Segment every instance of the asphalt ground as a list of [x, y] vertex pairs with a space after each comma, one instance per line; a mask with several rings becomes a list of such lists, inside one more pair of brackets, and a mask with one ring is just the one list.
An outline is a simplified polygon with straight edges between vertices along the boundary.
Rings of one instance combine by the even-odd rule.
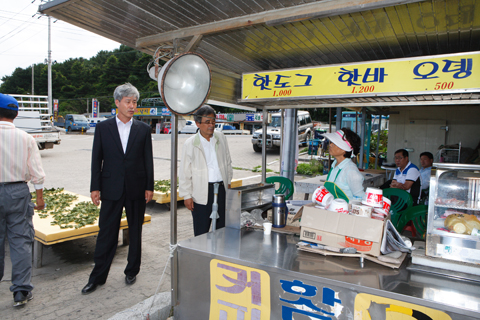
[[[170, 208], [166, 205], [152, 202], [147, 205], [146, 213], [152, 215], [152, 222], [143, 227], [142, 265], [135, 284], [130, 286], [125, 284], [123, 271], [126, 265], [128, 246], [123, 246], [121, 239], [106, 283], [90, 295], [82, 295], [81, 290], [87, 283], [89, 275], [93, 267], [93, 255], [97, 236], [93, 236], [44, 247], [42, 268], [33, 269], [34, 298], [25, 307], [13, 308], [13, 295], [9, 292], [11, 269], [8, 244], [6, 250], [4, 279], [0, 283], [0, 319], [44, 320], [59, 319], [107, 319], [123, 311], [128, 309], [154, 295], [169, 256], [170, 230]], [[61, 134], [62, 143], [49, 150], [41, 151], [42, 161], [46, 175], [45, 188], [62, 187], [66, 190], [89, 197], [91, 149], [94, 137], [90, 134]], [[234, 168], [250, 169], [248, 170], [234, 169], [234, 179], [243, 179], [243, 185], [261, 182], [260, 173], [252, 172], [253, 168], [261, 165], [261, 153], [255, 153], [252, 148], [250, 136], [227, 136]], [[171, 135], [154, 135], [153, 140], [155, 180], [170, 179]], [[179, 241], [193, 237], [191, 213], [183, 206], [183, 201], [179, 201], [177, 212], [177, 237]], [[267, 151], [267, 167], [275, 171], [279, 171], [279, 151]], [[170, 292], [170, 265], [157, 292]], [[191, 135], [179, 134], [178, 155], [180, 159], [183, 143]], [[294, 199], [303, 199], [303, 195], [295, 195]]]

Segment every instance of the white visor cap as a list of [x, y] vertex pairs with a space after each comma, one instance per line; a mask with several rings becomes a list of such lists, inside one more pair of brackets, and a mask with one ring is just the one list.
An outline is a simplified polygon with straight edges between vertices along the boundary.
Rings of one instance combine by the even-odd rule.
[[343, 130], [338, 130], [338, 131], [331, 133], [322, 134], [322, 136], [323, 136], [333, 143], [338, 147], [343, 150], [348, 152], [353, 151], [353, 149], [350, 143], [344, 138], [344, 134]]

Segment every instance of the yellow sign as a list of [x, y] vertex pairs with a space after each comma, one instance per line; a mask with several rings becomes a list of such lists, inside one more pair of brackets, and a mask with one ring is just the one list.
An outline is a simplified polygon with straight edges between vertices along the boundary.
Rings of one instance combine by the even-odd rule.
[[157, 109], [155, 108], [137, 108], [134, 114], [136, 116], [150, 116], [157, 115]]
[[241, 101], [246, 102], [253, 100], [302, 99], [335, 98], [396, 95], [448, 93], [462, 93], [476, 91], [480, 91], [480, 52], [466, 53], [381, 61], [326, 66], [245, 73], [242, 78], [242, 97]]
[[[157, 108], [137, 108], [134, 113], [134, 116], [156, 116], [157, 114]], [[116, 114], [118, 114], [118, 109], [116, 109]], [[160, 114], [157, 115], [161, 115], [161, 112]]]
[[373, 295], [360, 293], [356, 295], [354, 306], [354, 320], [417, 320], [425, 319], [446, 320], [452, 320], [451, 317], [444, 312], [426, 307], [400, 301]]
[[211, 289], [210, 315], [209, 319], [243, 319], [248, 320], [252, 319], [265, 320], [270, 319], [270, 278], [267, 272], [260, 270], [215, 259], [212, 259], [210, 263], [210, 291]]

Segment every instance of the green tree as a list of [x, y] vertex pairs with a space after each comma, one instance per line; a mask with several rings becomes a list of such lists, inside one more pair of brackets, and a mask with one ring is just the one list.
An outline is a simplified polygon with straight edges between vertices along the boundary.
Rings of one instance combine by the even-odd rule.
[[[88, 110], [91, 111], [91, 98], [99, 99], [101, 112], [106, 112], [115, 106], [113, 98], [113, 91], [117, 86], [126, 82], [130, 82], [138, 88], [141, 93], [141, 98], [145, 98], [158, 95], [157, 81], [152, 81], [146, 71], [146, 67], [152, 57], [122, 44], [118, 49], [111, 51], [99, 51], [96, 56], [89, 59], [79, 58], [71, 58], [63, 62], [52, 65], [52, 90], [53, 98], [59, 100], [60, 114], [71, 113], [83, 113], [87, 111], [87, 100], [88, 102]], [[24, 68], [18, 68], [11, 74], [2, 78], [3, 82], [0, 86], [0, 92], [14, 94], [31, 94], [31, 84], [32, 67]], [[48, 95], [48, 66], [42, 63], [34, 66], [34, 90], [36, 95]]]

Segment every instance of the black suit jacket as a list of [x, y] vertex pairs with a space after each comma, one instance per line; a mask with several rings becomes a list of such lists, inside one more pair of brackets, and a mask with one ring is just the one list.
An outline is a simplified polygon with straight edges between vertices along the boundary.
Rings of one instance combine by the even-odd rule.
[[153, 158], [151, 134], [151, 127], [140, 121], [133, 119], [133, 121], [125, 154], [123, 151], [115, 117], [96, 124], [92, 153], [91, 174], [91, 184], [90, 191], [100, 190], [102, 200], [117, 200], [122, 196], [125, 187], [126, 198], [133, 200], [145, 199], [145, 190], [153, 191], [154, 185]]

